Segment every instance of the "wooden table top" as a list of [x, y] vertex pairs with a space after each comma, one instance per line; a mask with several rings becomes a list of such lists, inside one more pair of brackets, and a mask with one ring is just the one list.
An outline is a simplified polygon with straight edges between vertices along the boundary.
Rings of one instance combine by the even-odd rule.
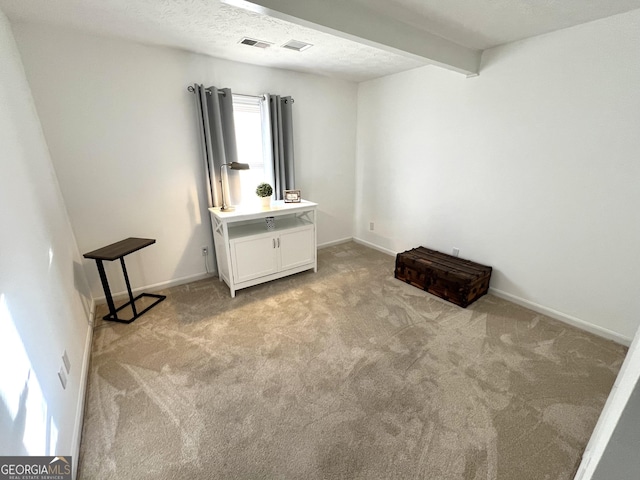
[[118, 259], [152, 244], [156, 242], [156, 239], [149, 239], [131, 237], [120, 241], [85, 254], [82, 256], [85, 258], [112, 261]]

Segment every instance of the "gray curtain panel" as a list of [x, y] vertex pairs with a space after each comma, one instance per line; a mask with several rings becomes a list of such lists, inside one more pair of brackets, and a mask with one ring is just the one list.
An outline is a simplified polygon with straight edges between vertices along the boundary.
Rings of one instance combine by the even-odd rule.
[[[209, 206], [222, 206], [220, 167], [224, 164], [237, 161], [237, 156], [232, 94], [230, 89], [218, 89], [214, 87], [205, 88], [201, 85], [194, 84], [197, 110], [198, 114], [200, 135], [205, 166], [205, 174], [207, 181], [207, 193]], [[225, 168], [225, 177], [229, 179], [225, 194], [226, 203], [231, 205], [240, 203], [240, 181], [239, 172]]]
[[292, 115], [292, 105], [294, 101], [291, 97], [281, 97], [277, 95], [268, 95], [270, 116], [271, 136], [271, 145], [274, 173], [274, 180], [275, 186], [274, 190], [275, 200], [281, 200], [284, 198], [283, 191], [287, 189], [295, 189], [294, 153], [293, 138]]

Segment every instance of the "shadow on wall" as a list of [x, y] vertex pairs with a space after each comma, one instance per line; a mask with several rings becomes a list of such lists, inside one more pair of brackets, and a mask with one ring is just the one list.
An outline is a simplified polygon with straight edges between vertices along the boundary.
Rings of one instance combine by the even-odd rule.
[[[200, 137], [202, 128], [197, 112], [197, 101], [195, 101], [193, 114], [191, 116], [192, 123], [189, 127], [194, 144], [199, 145], [198, 155], [191, 160], [200, 166], [195, 170], [197, 172], [193, 179], [193, 186], [185, 191], [186, 200], [185, 207], [188, 218], [188, 226], [190, 234], [179, 259], [176, 263], [171, 279], [175, 279], [209, 273], [217, 275], [215, 253], [210, 215], [208, 210], [209, 186], [208, 176], [203, 143]], [[202, 247], [207, 247], [208, 255], [202, 256]], [[189, 101], [193, 103], [192, 94], [184, 92], [189, 97]], [[197, 266], [197, 258], [201, 260], [200, 267]], [[226, 171], [228, 175], [239, 172]], [[230, 181], [235, 177], [229, 176]]]
[[[184, 275], [184, 273], [193, 270], [194, 256], [202, 258], [202, 274], [208, 273], [212, 275], [217, 275], [216, 266], [215, 249], [213, 243], [213, 237], [211, 219], [206, 200], [203, 200], [202, 192], [198, 190], [198, 195], [199, 205], [195, 204], [191, 191], [187, 191], [187, 201], [185, 206], [189, 216], [189, 227], [191, 234], [187, 242], [180, 258], [176, 265], [172, 278], [178, 278]], [[208, 255], [202, 256], [202, 247], [208, 248]]]
[[5, 402], [4, 397], [0, 403], [0, 429], [3, 433], [3, 439], [0, 452], [9, 452], [13, 455], [20, 456], [26, 456], [28, 453], [24, 445], [23, 441], [25, 434], [26, 417], [28, 392], [29, 372], [28, 376], [20, 393], [17, 413], [13, 416]]
[[74, 286], [76, 290], [80, 295], [85, 316], [88, 322], [90, 320], [92, 297], [89, 287], [86, 273], [81, 263], [75, 262], [74, 261], [73, 266]]
[[49, 402], [44, 393], [18, 331], [5, 294], [0, 294], [0, 364], [12, 366], [0, 370], [0, 442], [0, 455], [45, 455], [55, 450], [58, 438], [58, 430], [49, 406]]
[[520, 298], [531, 298], [530, 292], [524, 290], [517, 284], [510, 280], [504, 271], [493, 265], [492, 264], [491, 287]]
[[[317, 230], [316, 234], [319, 245], [325, 244], [327, 235], [332, 235], [334, 236], [333, 240], [343, 240], [341, 239], [335, 239], [335, 231], [343, 228], [344, 223], [344, 219], [338, 217], [329, 213], [325, 210], [323, 210], [322, 205], [319, 204], [316, 213]], [[315, 201], [309, 199], [313, 196], [310, 196], [310, 198], [305, 200]], [[351, 236], [353, 236], [353, 232], [351, 232]]]

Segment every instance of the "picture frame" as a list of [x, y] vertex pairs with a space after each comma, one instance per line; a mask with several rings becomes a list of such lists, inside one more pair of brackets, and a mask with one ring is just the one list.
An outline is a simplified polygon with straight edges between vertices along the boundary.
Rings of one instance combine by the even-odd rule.
[[297, 190], [284, 190], [284, 202], [287, 203], [300, 203], [301, 201], [301, 192], [298, 188]]

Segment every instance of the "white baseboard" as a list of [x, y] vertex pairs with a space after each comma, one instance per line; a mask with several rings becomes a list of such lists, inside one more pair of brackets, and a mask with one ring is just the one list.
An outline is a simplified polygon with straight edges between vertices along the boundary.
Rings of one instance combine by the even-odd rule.
[[[132, 293], [135, 295], [144, 292], [150, 293], [167, 288], [176, 286], [192, 282], [199, 280], [216, 276], [216, 274], [210, 273], [200, 273], [183, 277], [145, 286], [139, 287], [132, 289]], [[120, 300], [128, 297], [128, 292], [126, 290], [112, 294], [113, 300]], [[94, 299], [96, 303], [104, 304], [107, 298], [103, 295]]]
[[72, 478], [76, 480], [80, 456], [80, 448], [82, 433], [88, 380], [88, 376], [90, 363], [94, 321], [96, 302], [92, 298], [90, 315], [87, 333], [85, 341], [83, 359], [80, 376], [80, 385], [76, 409], [76, 415], [72, 441], [72, 455], [75, 460], [73, 464]]
[[347, 237], [345, 238], [336, 240], [319, 244], [318, 244], [317, 248], [320, 249], [326, 248], [337, 245], [350, 242], [351, 241], [353, 241], [353, 237]]
[[394, 252], [388, 249], [356, 237], [355, 238], [354, 236], [353, 241], [357, 243], [379, 251], [388, 255], [395, 257], [397, 254], [397, 252]]
[[489, 293], [517, 304], [565, 323], [626, 346], [630, 345], [632, 339], [602, 327], [590, 323], [578, 318], [541, 305], [506, 292], [490, 287]]

